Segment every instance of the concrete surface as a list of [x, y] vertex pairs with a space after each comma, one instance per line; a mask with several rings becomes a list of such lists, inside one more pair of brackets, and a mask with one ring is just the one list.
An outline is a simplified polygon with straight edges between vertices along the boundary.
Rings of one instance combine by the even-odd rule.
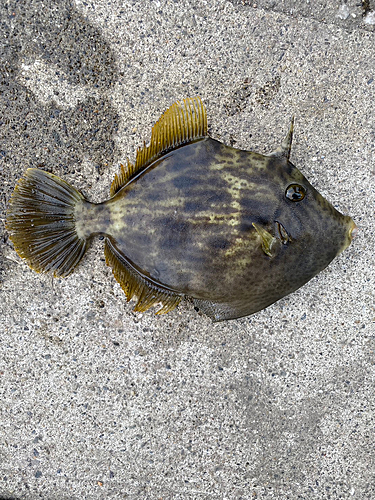
[[34, 273], [17, 257], [2, 226], [1, 242], [0, 351], [0, 497], [10, 499], [264, 499], [375, 499], [374, 385], [375, 293], [374, 263], [375, 149], [375, 27], [364, 18], [375, 8], [373, 2], [346, 2], [350, 14], [345, 20], [340, 2], [192, 1], [58, 0], [1, 1], [0, 187], [2, 211], [25, 167], [39, 166], [65, 178], [92, 200], [106, 199], [112, 178], [127, 155], [133, 160], [137, 146], [149, 138], [152, 124], [174, 100], [199, 94], [207, 106], [211, 135], [231, 145], [263, 152], [272, 150], [286, 132], [291, 114], [297, 116], [292, 161], [339, 210], [352, 216], [360, 228], [358, 239], [328, 267], [300, 290], [250, 318], [214, 324], [185, 302], [167, 316], [134, 313], [104, 262], [103, 242], [96, 239], [81, 266], [65, 281]]

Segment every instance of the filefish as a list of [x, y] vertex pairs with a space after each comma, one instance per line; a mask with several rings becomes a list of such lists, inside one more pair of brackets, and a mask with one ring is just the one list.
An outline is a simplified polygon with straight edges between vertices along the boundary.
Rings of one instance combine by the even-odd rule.
[[89, 240], [96, 235], [105, 235], [105, 259], [129, 300], [136, 296], [135, 311], [144, 311], [157, 304], [156, 314], [166, 313], [175, 308], [183, 297], [190, 297], [197, 308], [215, 321], [233, 319], [253, 314], [299, 288], [327, 266], [334, 258], [350, 244], [357, 231], [356, 225], [350, 217], [340, 213], [318, 192], [289, 160], [293, 133], [293, 119], [286, 138], [278, 149], [269, 155], [236, 149], [208, 137], [206, 110], [198, 96], [172, 105], [152, 128], [150, 144], [138, 148], [135, 162], [122, 165], [111, 186], [109, 199], [101, 203], [91, 203], [75, 188], [55, 175], [36, 168], [28, 168], [15, 187], [7, 213], [6, 227], [17, 252], [36, 272], [51, 272], [55, 276], [64, 277], [70, 274], [84, 256]]

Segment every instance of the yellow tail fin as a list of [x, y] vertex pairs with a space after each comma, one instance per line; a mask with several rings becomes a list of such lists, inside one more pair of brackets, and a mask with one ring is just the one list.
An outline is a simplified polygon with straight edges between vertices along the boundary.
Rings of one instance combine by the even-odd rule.
[[10, 201], [10, 205], [7, 214], [6, 227], [10, 234], [10, 238], [18, 254], [29, 262], [30, 267], [39, 272], [52, 272], [56, 276], [67, 276], [80, 261], [86, 250], [86, 239], [78, 236], [75, 226], [75, 207], [84, 202], [84, 198], [77, 190], [61, 179], [54, 175], [41, 170], [32, 168], [27, 170], [16, 186]]

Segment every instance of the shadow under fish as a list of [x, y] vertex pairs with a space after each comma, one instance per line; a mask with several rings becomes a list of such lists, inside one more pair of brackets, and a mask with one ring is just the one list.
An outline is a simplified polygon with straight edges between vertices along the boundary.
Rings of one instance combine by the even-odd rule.
[[153, 127], [150, 144], [138, 149], [135, 164], [128, 162], [115, 177], [111, 187], [109, 200], [98, 204], [90, 203], [72, 186], [54, 175], [38, 169], [28, 169], [15, 187], [7, 214], [6, 226], [16, 251], [37, 272], [51, 272], [56, 276], [67, 276], [79, 262], [85, 253], [89, 239], [96, 235], [105, 235], [105, 258], [129, 300], [135, 295], [138, 300], [134, 310], [143, 311], [159, 303], [158, 314], [173, 310], [184, 296], [192, 297], [195, 305], [215, 321], [238, 318], [257, 312], [300, 287], [328, 265], [332, 259], [349, 245], [357, 230], [352, 219], [340, 213], [318, 193], [302, 174], [289, 160], [293, 131], [293, 122], [281, 147], [268, 156], [229, 147], [207, 136], [206, 110], [199, 97], [172, 104]]

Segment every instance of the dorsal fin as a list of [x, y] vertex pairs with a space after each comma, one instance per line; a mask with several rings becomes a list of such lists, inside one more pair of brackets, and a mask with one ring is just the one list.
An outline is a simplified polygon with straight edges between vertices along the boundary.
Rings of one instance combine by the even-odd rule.
[[172, 105], [160, 118], [157, 123], [153, 126], [150, 143], [147, 147], [145, 143], [142, 148], [138, 148], [136, 158], [135, 164], [130, 164], [129, 159], [126, 170], [122, 164], [120, 173], [115, 175], [115, 178], [111, 186], [111, 197], [117, 192], [136, 174], [143, 170], [159, 157], [169, 151], [182, 145], [207, 136], [207, 121], [206, 110], [199, 96], [196, 97], [184, 99], [183, 103], [177, 102]]
[[279, 158], [285, 157], [288, 161], [290, 156], [290, 155], [293, 136], [294, 124], [294, 116], [292, 116], [291, 123], [289, 130], [281, 145], [274, 151], [272, 153], [268, 154], [268, 156], [277, 157], [281, 157]]
[[134, 311], [142, 312], [157, 304], [163, 305], [155, 314], [163, 314], [168, 312], [175, 308], [181, 300], [182, 296], [173, 291], [166, 288], [152, 281], [145, 276], [141, 275], [131, 264], [118, 250], [114, 244], [107, 238], [105, 244], [105, 252], [106, 262], [112, 269], [114, 276], [121, 286], [125, 293], [128, 301], [135, 295], [138, 300], [136, 305]]
[[129, 159], [127, 157], [127, 167], [125, 168], [122, 163], [120, 166], [120, 172], [117, 174], [115, 174], [115, 177], [111, 185], [110, 191], [110, 195], [111, 197], [115, 195], [128, 181], [134, 174], [134, 169], [135, 169], [134, 165], [130, 163]]

